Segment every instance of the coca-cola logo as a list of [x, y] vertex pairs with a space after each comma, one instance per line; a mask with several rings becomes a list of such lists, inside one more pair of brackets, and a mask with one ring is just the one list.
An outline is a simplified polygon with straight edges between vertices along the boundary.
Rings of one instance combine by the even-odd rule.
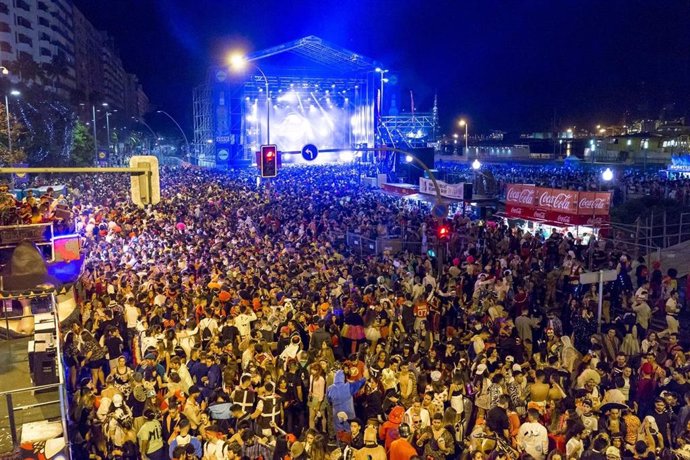
[[507, 192], [507, 201], [528, 205], [532, 205], [534, 197], [534, 190], [527, 188], [510, 187]]
[[598, 197], [593, 199], [589, 199], [585, 197], [580, 199], [579, 204], [579, 209], [591, 209], [602, 210], [606, 208], [607, 200]]
[[534, 213], [534, 217], [540, 219], [546, 219], [546, 213], [541, 211], [535, 211]]
[[547, 191], [541, 193], [539, 197], [539, 206], [551, 208], [559, 210], [570, 210], [573, 200], [573, 193], [557, 193], [553, 194]]
[[523, 209], [518, 207], [513, 207], [510, 212], [513, 214], [520, 215], [524, 214], [523, 213]]
[[558, 215], [557, 217], [557, 221], [560, 222], [569, 224], [570, 222], [571, 224], [571, 218], [570, 216]]

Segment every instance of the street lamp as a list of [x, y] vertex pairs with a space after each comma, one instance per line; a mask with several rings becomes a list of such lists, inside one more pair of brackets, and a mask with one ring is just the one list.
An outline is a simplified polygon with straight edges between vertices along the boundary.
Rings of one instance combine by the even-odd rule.
[[161, 110], [157, 110], [157, 113], [160, 113], [165, 115], [173, 121], [173, 122], [178, 128], [182, 134], [184, 138], [186, 147], [188, 162], [190, 159], [190, 150], [188, 140], [185, 133], [184, 132], [179, 124], [170, 114], [165, 111]]
[[482, 166], [481, 162], [477, 159], [475, 159], [472, 164], [471, 166], [473, 170], [478, 171], [481, 167]]
[[[97, 136], [96, 113], [96, 106], [92, 104], [92, 118], [93, 126], [94, 148], [94, 152], [97, 159], [98, 157], [98, 141]], [[108, 103], [104, 101], [101, 105], [106, 108], [108, 107]]]
[[[143, 119], [144, 118], [139, 118], [132, 116], [131, 118], [138, 123], [146, 127], [150, 132], [154, 139], [158, 139], [158, 136], [152, 129]], [[151, 144], [149, 141], [149, 150], [153, 150], [153, 147], [152, 149]]]
[[465, 154], [469, 156], [468, 147], [468, 124], [466, 120], [462, 119], [459, 122], [459, 126], [465, 128], [465, 135], [464, 133], [465, 141]]
[[610, 182], [613, 178], [613, 172], [610, 168], [606, 168], [602, 173], [601, 178], [602, 176], [602, 180], [606, 182]]
[[110, 126], [109, 121], [109, 117], [114, 114], [113, 113], [117, 112], [117, 108], [112, 112], [106, 111], [106, 121], [107, 141], [107, 147], [110, 151], [111, 145]]
[[270, 144], [270, 100], [268, 79], [265, 74], [258, 65], [253, 62], [253, 60], [249, 59], [244, 55], [235, 53], [230, 56], [229, 61], [231, 68], [237, 71], [242, 71], [249, 64], [256, 68], [256, 69], [261, 75], [264, 80], [265, 86], [266, 108], [266, 144]]
[[383, 108], [384, 98], [383, 100], [384, 92], [384, 84], [389, 80], [383, 76], [390, 71], [389, 70], [378, 67], [374, 71], [380, 74], [380, 96], [379, 111], [379, 115], [382, 116], [383, 114]]
[[[9, 157], [12, 158], [12, 154], [13, 150], [11, 132], [10, 117], [9, 106], [9, 102], [7, 92], [5, 95], [5, 104], [7, 124], [8, 147], [9, 153]], [[9, 94], [15, 97], [21, 94], [18, 90], [11, 90]]]

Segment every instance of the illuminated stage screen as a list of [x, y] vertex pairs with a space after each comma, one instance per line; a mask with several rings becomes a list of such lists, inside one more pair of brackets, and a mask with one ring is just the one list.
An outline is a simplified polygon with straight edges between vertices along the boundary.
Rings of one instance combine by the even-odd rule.
[[[278, 96], [272, 99], [270, 118], [270, 139], [272, 144], [276, 144], [280, 151], [300, 151], [305, 144], [315, 144], [320, 150], [331, 149], [351, 149], [353, 145], [368, 141], [367, 137], [371, 132], [373, 110], [366, 105], [360, 104], [355, 105], [344, 91], [311, 91], [302, 88], [280, 92]], [[247, 138], [254, 151], [258, 151], [258, 147], [265, 138], [266, 122], [266, 105], [262, 94], [257, 98], [245, 98], [245, 126]], [[323, 152], [314, 163], [346, 161], [353, 154], [345, 152], [330, 154]], [[282, 156], [282, 163], [300, 163], [304, 161], [299, 155]]]

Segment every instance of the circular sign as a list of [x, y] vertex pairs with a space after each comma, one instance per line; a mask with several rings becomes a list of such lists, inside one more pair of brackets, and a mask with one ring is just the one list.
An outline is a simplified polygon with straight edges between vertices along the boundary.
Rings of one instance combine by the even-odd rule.
[[218, 151], [218, 159], [222, 161], [224, 161], [228, 159], [229, 155], [229, 153], [227, 149], [222, 149]]
[[98, 154], [99, 159], [106, 159], [107, 156], [105, 152], [101, 151]]
[[216, 73], [216, 80], [220, 82], [221, 82], [225, 81], [227, 77], [227, 73], [221, 70]]
[[446, 218], [448, 214], [448, 207], [446, 204], [442, 203], [437, 203], [433, 206], [432, 211], [432, 215], [437, 218], [442, 219], [442, 218]]
[[315, 160], [318, 155], [318, 149], [315, 145], [311, 144], [307, 144], [301, 149], [302, 157], [307, 161], [311, 161]]

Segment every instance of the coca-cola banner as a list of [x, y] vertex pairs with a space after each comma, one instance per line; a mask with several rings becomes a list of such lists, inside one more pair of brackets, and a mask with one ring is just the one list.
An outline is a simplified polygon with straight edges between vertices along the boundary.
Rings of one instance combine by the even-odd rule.
[[566, 227], [582, 225], [583, 226], [595, 226], [600, 227], [609, 223], [609, 215], [591, 215], [580, 214], [580, 215], [561, 213], [556, 211], [546, 210], [538, 208], [522, 206], [506, 205], [506, 212], [510, 217], [534, 221], [538, 221], [561, 226]]
[[578, 201], [578, 214], [585, 215], [609, 215], [610, 211], [610, 206], [611, 194], [608, 192], [579, 192]]
[[546, 210], [552, 210], [560, 213], [573, 214], [578, 214], [578, 192], [576, 191], [546, 188], [537, 188], [536, 191], [534, 206]]
[[507, 190], [506, 203], [518, 206], [533, 206], [535, 205], [534, 201], [536, 193], [536, 187], [531, 185], [517, 184], [510, 184]]
[[[609, 216], [611, 193], [607, 192], [580, 192], [569, 190], [536, 187], [532, 185], [512, 184], [508, 186], [506, 197], [506, 207], [510, 214], [517, 217], [522, 216], [527, 219], [550, 220], [554, 221], [553, 217], [558, 217], [557, 221], [567, 224], [585, 225], [587, 220], [591, 220], [592, 216]], [[566, 215], [576, 215], [585, 217], [585, 219], [567, 219]], [[594, 224], [599, 219], [594, 218]]]

